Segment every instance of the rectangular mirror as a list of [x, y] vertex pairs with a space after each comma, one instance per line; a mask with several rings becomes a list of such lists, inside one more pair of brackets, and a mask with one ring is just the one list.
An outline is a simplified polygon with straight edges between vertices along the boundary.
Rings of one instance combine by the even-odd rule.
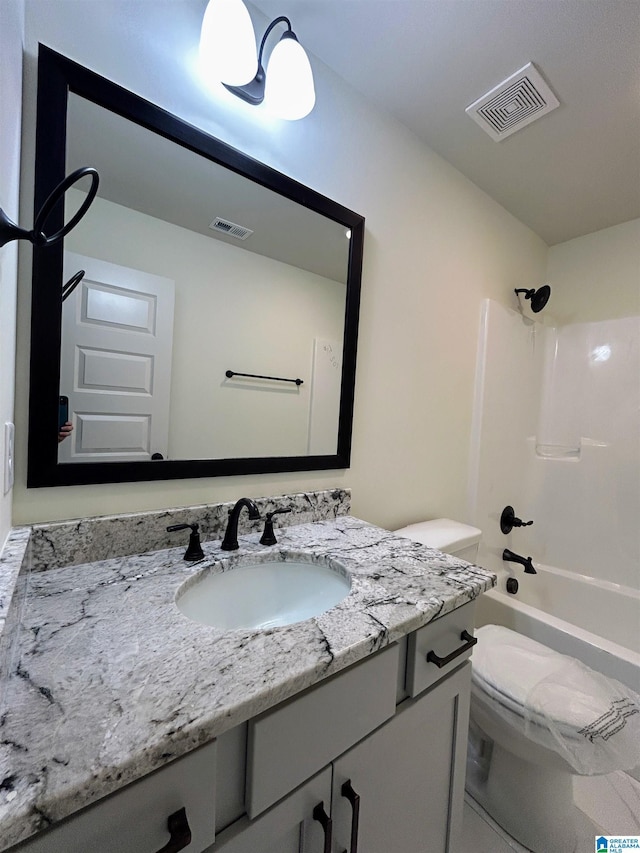
[[[94, 166], [100, 175], [99, 191], [84, 219], [58, 244], [34, 249], [28, 486], [37, 486], [343, 468], [349, 465], [364, 218], [246, 156], [41, 45], [39, 54], [35, 192], [36, 209], [61, 179], [81, 166]], [[86, 191], [81, 182], [69, 190], [48, 221], [48, 232], [56, 231], [81, 206]], [[60, 398], [66, 398], [73, 432], [59, 443], [57, 423]]]

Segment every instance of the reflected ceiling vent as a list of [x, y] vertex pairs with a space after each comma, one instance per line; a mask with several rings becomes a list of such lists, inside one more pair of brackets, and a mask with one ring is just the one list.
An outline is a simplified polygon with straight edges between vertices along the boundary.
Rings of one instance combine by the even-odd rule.
[[529, 63], [465, 109], [466, 113], [496, 141], [502, 140], [558, 107], [559, 102], [533, 64]]
[[239, 240], [244, 240], [254, 233], [252, 230], [218, 217], [216, 217], [214, 221], [208, 226], [213, 230], [224, 233]]

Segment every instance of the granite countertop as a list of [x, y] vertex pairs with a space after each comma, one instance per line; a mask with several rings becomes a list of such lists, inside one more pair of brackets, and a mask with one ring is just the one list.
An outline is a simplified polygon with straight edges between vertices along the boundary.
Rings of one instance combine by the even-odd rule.
[[[255, 533], [240, 538], [239, 552], [221, 552], [218, 541], [204, 542], [205, 560], [192, 564], [183, 562], [184, 547], [32, 573], [15, 654], [17, 662], [6, 686], [7, 703], [0, 721], [0, 851], [14, 844], [359, 660], [445, 613], [463, 605], [494, 585], [494, 574], [354, 518], [344, 517], [279, 529], [277, 545], [265, 548]], [[175, 592], [188, 577], [205, 569], [220, 570], [219, 561], [283, 551], [322, 555], [340, 563], [352, 576], [351, 593], [331, 611], [300, 623], [261, 631], [247, 630], [222, 631], [188, 620], [175, 605]]]

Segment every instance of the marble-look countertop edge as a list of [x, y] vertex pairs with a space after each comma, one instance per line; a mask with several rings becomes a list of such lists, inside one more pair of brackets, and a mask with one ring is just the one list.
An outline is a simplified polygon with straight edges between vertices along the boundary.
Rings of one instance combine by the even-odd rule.
[[9, 611], [16, 582], [23, 565], [28, 549], [31, 531], [31, 527], [18, 527], [11, 529], [4, 545], [0, 550], [0, 624], [4, 623]]
[[[444, 614], [468, 602], [494, 585], [495, 576], [484, 570], [410, 542], [359, 520], [344, 516], [332, 522], [338, 530], [338, 520], [352, 536], [357, 529], [379, 533], [380, 541], [373, 544], [380, 548], [386, 543], [399, 548], [405, 561], [424, 560], [424, 572], [443, 585], [454, 584], [443, 598], [442, 591], [415, 603], [394, 600], [393, 596], [361, 605], [362, 611], [349, 610], [346, 604], [341, 614], [339, 605], [327, 614], [299, 624], [307, 642], [316, 641], [321, 649], [326, 642], [326, 660], [321, 655], [293, 673], [284, 672], [276, 680], [248, 693], [242, 698], [226, 703], [222, 698], [212, 709], [173, 731], [158, 729], [147, 739], [144, 747], [116, 762], [101, 764], [92, 774], [85, 770], [81, 779], [72, 773], [43, 799], [27, 796], [15, 808], [5, 809], [5, 820], [0, 820], [3, 835], [12, 845], [44, 828], [49, 820], [55, 822], [200, 746], [247, 720], [352, 665]], [[358, 621], [358, 639], [350, 641], [334, 653], [325, 633], [335, 632], [340, 619]], [[334, 550], [345, 558], [361, 557], [368, 546], [349, 545], [344, 538]], [[377, 606], [389, 614], [379, 619], [368, 611]], [[316, 533], [327, 521], [312, 525], [305, 535]], [[296, 540], [295, 528], [289, 528], [282, 538]], [[227, 632], [233, 645], [233, 633], [242, 639], [248, 632]], [[256, 546], [253, 542], [246, 551], [237, 552], [256, 555]], [[456, 571], [462, 576], [456, 592]], [[325, 542], [325, 550], [332, 553], [332, 547]], [[319, 550], [316, 542], [309, 547]], [[265, 639], [271, 632], [262, 632]], [[346, 544], [350, 550], [340, 549]]]
[[20, 586], [20, 578], [26, 579], [29, 567], [30, 545], [30, 528], [14, 528], [10, 532], [0, 552], [0, 715], [4, 706], [6, 685], [12, 665], [14, 650], [17, 638], [17, 626], [19, 622], [21, 609], [26, 591], [26, 582]]

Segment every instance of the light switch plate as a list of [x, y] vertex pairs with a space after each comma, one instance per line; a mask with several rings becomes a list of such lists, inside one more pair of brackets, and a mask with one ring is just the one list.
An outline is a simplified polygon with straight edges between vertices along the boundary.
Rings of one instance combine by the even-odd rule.
[[12, 488], [14, 484], [14, 443], [15, 429], [14, 424], [10, 422], [6, 422], [4, 426], [4, 494], [6, 495]]

